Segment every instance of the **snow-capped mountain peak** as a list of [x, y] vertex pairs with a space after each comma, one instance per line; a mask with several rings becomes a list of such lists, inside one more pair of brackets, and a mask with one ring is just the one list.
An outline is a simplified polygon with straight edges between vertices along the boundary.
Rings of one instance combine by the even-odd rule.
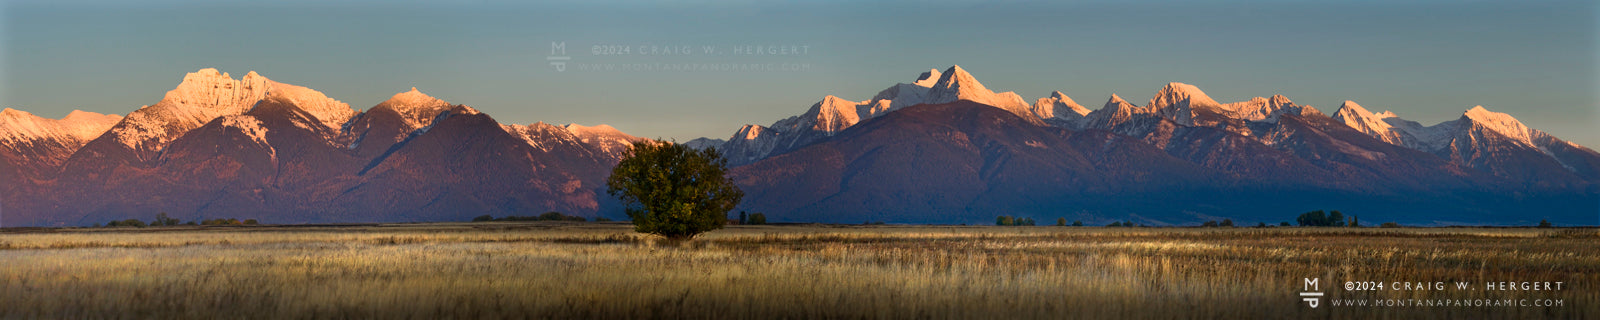
[[925, 103], [933, 104], [954, 102], [960, 100], [965, 100], [996, 107], [1006, 110], [1035, 123], [1041, 123], [1031, 110], [1029, 105], [1018, 95], [1012, 92], [996, 93], [986, 88], [964, 69], [957, 65], [949, 68], [942, 73], [938, 81], [929, 89]]
[[450, 112], [455, 114], [470, 115], [479, 115], [483, 112], [469, 106], [463, 105], [457, 105], [449, 110]]
[[955, 65], [942, 72], [939, 78], [932, 87], [942, 92], [963, 93], [963, 91], [970, 93], [993, 92], [986, 88], [969, 73], [958, 65]]
[[1049, 119], [1058, 118], [1069, 120], [1080, 118], [1091, 112], [1060, 91], [1054, 91], [1050, 97], [1038, 99], [1034, 105], [1032, 110], [1035, 115], [1042, 119]]
[[585, 126], [574, 123], [562, 127], [576, 136], [581, 137], [604, 137], [627, 136], [625, 133], [607, 124], [602, 124], [594, 126]]
[[593, 126], [584, 126], [576, 124], [568, 124], [563, 127], [582, 143], [589, 146], [598, 152], [612, 158], [620, 160], [623, 153], [631, 147], [633, 142], [645, 140], [641, 138], [627, 134], [611, 126], [604, 124]]
[[1156, 93], [1145, 107], [1153, 110], [1163, 117], [1185, 125], [1193, 125], [1193, 110], [1197, 108], [1215, 108], [1221, 106], [1195, 86], [1177, 82], [1171, 82]]
[[766, 132], [766, 127], [755, 125], [743, 125], [732, 138], [747, 140], [755, 140], [761, 137], [764, 132]]
[[1116, 94], [1111, 94], [1107, 101], [1102, 108], [1112, 109], [1125, 108], [1130, 108], [1137, 107]]
[[427, 106], [448, 105], [448, 103], [442, 100], [420, 92], [416, 87], [411, 87], [409, 91], [398, 93], [382, 103], [397, 107], [410, 107]]
[[1293, 104], [1293, 102], [1286, 97], [1282, 95], [1274, 95], [1267, 99], [1268, 104], [1277, 107], [1285, 107]]
[[[1333, 118], [1363, 133], [1388, 143], [1459, 159], [1469, 166], [1474, 165], [1472, 160], [1486, 155], [1475, 153], [1477, 148], [1492, 148], [1493, 141], [1505, 141], [1514, 144], [1537, 149], [1549, 153], [1545, 146], [1557, 140], [1542, 132], [1528, 127], [1510, 115], [1490, 111], [1479, 105], [1465, 111], [1460, 118], [1429, 126], [1399, 118], [1392, 112], [1373, 113], [1352, 101], [1346, 101], [1335, 114]], [[1483, 134], [1489, 132], [1503, 137], [1507, 140], [1486, 139]]]
[[1346, 100], [1340, 106], [1333, 116], [1333, 119], [1368, 135], [1391, 144], [1404, 145], [1403, 137], [1387, 119], [1397, 117], [1391, 112], [1386, 111], [1377, 115], [1369, 111], [1354, 101]]
[[1490, 111], [1480, 105], [1467, 110], [1463, 115], [1463, 119], [1469, 119], [1474, 122], [1485, 128], [1530, 146], [1534, 146], [1533, 139], [1536, 135], [1536, 131], [1529, 128], [1518, 120], [1507, 114]]
[[936, 69], [930, 69], [930, 71], [923, 73], [913, 82], [911, 84], [923, 87], [931, 87], [937, 83], [942, 76], [942, 73]]
[[1307, 111], [1306, 107], [1296, 105], [1286, 97], [1281, 95], [1274, 95], [1269, 98], [1255, 97], [1247, 101], [1223, 104], [1215, 111], [1230, 117], [1250, 121], [1276, 121], [1276, 116], [1283, 112], [1303, 115]]
[[881, 91], [871, 99], [863, 103], [863, 106], [858, 107], [858, 117], [863, 119], [908, 106], [925, 103], [930, 90], [939, 80], [942, 74], [936, 69], [930, 69], [930, 71], [922, 73], [911, 83], [900, 83], [885, 89]]
[[149, 159], [173, 140], [185, 133], [219, 117], [244, 114], [266, 99], [293, 104], [317, 120], [316, 125], [329, 129], [326, 134], [335, 134], [356, 112], [346, 104], [327, 97], [320, 92], [303, 87], [275, 82], [253, 71], [237, 80], [213, 68], [206, 68], [185, 75], [183, 81], [156, 104], [143, 107], [131, 113], [108, 131], [114, 141], [137, 151], [141, 159]]
[[1343, 102], [1335, 113], [1334, 118], [1345, 122], [1358, 129], [1365, 127], [1387, 129], [1389, 126], [1381, 121], [1377, 121], [1370, 123], [1352, 123], [1352, 121], [1375, 120], [1380, 120], [1387, 117], [1394, 117], [1393, 113], [1387, 111], [1381, 114], [1375, 114], [1366, 109], [1354, 101], [1347, 100]]
[[115, 114], [107, 115], [82, 111], [74, 111], [62, 119], [51, 119], [37, 116], [27, 112], [7, 108], [0, 111], [0, 148], [47, 166], [54, 166], [60, 164], [90, 141], [99, 136], [120, 121], [121, 117]]
[[1184, 104], [1191, 107], [1202, 106], [1215, 106], [1219, 104], [1215, 101], [1197, 87], [1192, 85], [1178, 82], [1170, 82], [1160, 90], [1157, 93], [1145, 107], [1159, 110], [1166, 107]]
[[281, 83], [271, 82], [272, 88], [263, 99], [276, 101], [293, 105], [316, 118], [316, 124], [333, 133], [339, 132], [343, 125], [358, 113], [346, 103], [328, 97], [321, 92], [300, 86]]
[[19, 142], [37, 139], [64, 139], [79, 145], [95, 138], [102, 134], [123, 117], [113, 114], [102, 114], [77, 110], [73, 111], [61, 119], [51, 119], [37, 116], [27, 112], [8, 108], [0, 111], [0, 141]]
[[827, 132], [837, 132], [855, 124], [861, 120], [857, 108], [862, 102], [851, 101], [832, 95], [828, 95], [821, 101], [813, 105], [811, 109], [801, 117], [815, 119], [814, 123], [810, 129]]
[[423, 93], [413, 86], [411, 90], [395, 94], [389, 99], [377, 105], [373, 109], [382, 108], [389, 109], [399, 114], [410, 130], [414, 130], [429, 126], [435, 117], [441, 112], [447, 110], [451, 107], [450, 103]]
[[246, 111], [266, 95], [271, 86], [271, 80], [252, 71], [238, 80], [234, 80], [226, 73], [220, 73], [216, 68], [205, 68], [192, 73], [187, 73], [178, 86], [166, 94], [159, 105], [163, 103], [190, 107], [222, 114], [238, 114]]

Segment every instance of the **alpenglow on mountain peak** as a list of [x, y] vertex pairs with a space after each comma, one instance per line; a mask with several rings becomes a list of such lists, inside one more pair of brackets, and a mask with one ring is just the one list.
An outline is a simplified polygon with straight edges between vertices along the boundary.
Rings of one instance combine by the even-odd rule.
[[395, 94], [389, 99], [377, 105], [373, 109], [387, 109], [399, 114], [406, 123], [408, 128], [412, 130], [423, 128], [431, 124], [435, 116], [451, 107], [450, 103], [420, 92], [415, 86], [411, 90]]

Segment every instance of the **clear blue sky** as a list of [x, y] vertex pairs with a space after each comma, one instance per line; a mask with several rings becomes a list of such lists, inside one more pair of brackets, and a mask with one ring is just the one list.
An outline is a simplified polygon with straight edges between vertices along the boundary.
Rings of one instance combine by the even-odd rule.
[[[634, 135], [685, 140], [703, 136], [726, 138], [742, 123], [766, 124], [799, 113], [827, 94], [860, 101], [897, 82], [908, 82], [924, 70], [960, 64], [993, 90], [1017, 92], [1030, 101], [1058, 89], [1095, 109], [1113, 92], [1141, 104], [1167, 81], [1195, 84], [1221, 102], [1281, 94], [1331, 113], [1343, 100], [1354, 100], [1374, 111], [1390, 110], [1427, 125], [1455, 118], [1475, 104], [1511, 114], [1532, 126], [1591, 147], [1600, 145], [1597, 79], [1597, 6], [1594, 1], [1232, 1], [1197, 4], [1186, 1], [972, 2], [829, 1], [803, 4], [744, 1], [670, 1], [662, 5], [630, 1], [577, 1], [531, 4], [472, 1], [434, 2], [186, 1], [8, 1], [3, 8], [0, 105], [58, 118], [73, 109], [122, 114], [157, 101], [188, 72], [212, 66], [238, 77], [251, 69], [277, 81], [308, 86], [363, 110], [413, 86], [442, 99], [474, 106], [507, 123], [608, 123]], [[632, 67], [749, 65], [780, 70], [576, 70], [579, 63]], [[757, 55], [732, 54], [744, 45], [805, 46], [802, 55]], [[568, 70], [560, 73], [548, 64], [552, 42], [566, 43]], [[692, 48], [692, 55], [639, 55], [641, 46]], [[596, 44], [633, 50], [627, 55], [594, 55]], [[719, 55], [700, 52], [710, 45]]]

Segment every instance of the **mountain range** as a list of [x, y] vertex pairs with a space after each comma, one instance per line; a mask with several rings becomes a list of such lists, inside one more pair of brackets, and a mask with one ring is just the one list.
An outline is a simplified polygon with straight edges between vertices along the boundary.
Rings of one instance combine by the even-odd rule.
[[212, 68], [190, 73], [160, 101], [122, 117], [76, 112], [62, 120], [45, 119], [8, 108], [0, 119], [0, 154], [7, 224], [82, 225], [131, 217], [144, 218], [160, 211], [181, 219], [249, 217], [272, 223], [395, 221], [458, 221], [482, 214], [505, 215], [558, 211], [594, 215], [605, 202], [601, 182], [633, 138], [608, 126], [505, 125], [470, 107], [439, 100], [412, 89], [360, 112], [315, 90], [273, 81], [252, 72], [236, 80]]
[[[1346, 101], [1330, 114], [1279, 95], [1229, 103], [1216, 102], [1195, 86], [1169, 83], [1141, 107], [1112, 94], [1098, 110], [1086, 108], [1060, 90], [1030, 104], [1013, 92], [994, 93], [957, 65], [942, 71], [932, 69], [860, 102], [827, 95], [799, 115], [764, 125], [743, 125], [729, 139], [694, 139], [686, 146], [717, 149], [730, 159], [730, 177], [747, 193], [739, 211], [764, 212], [774, 221], [805, 222], [990, 223], [996, 215], [1103, 222], [1129, 220], [1151, 225], [1178, 225], [1225, 218], [1243, 222], [1291, 221], [1297, 212], [1335, 208], [1368, 222], [1393, 221], [1416, 224], [1528, 224], [1542, 220], [1566, 224], [1595, 224], [1600, 216], [1600, 153], [1529, 127], [1510, 116], [1478, 106], [1464, 111], [1459, 119], [1428, 126]], [[605, 177], [636, 137], [604, 125], [503, 124], [470, 107], [446, 102], [410, 89], [361, 112], [309, 88], [276, 82], [251, 72], [236, 80], [212, 68], [189, 74], [161, 100], [122, 117], [77, 111], [58, 121], [7, 108], [0, 117], [0, 195], [7, 225], [82, 225], [164, 212], [181, 219], [248, 217], [272, 223], [411, 221], [458, 221], [481, 215], [528, 215], [553, 210], [580, 216], [622, 218], [620, 206], [602, 190]]]

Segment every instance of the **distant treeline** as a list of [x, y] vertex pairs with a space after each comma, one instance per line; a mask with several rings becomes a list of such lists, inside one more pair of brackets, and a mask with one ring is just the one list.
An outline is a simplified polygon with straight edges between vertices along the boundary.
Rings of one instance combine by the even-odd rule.
[[[767, 219], [764, 213], [758, 213], [748, 214], [744, 211], [740, 211], [738, 218], [738, 224], [745, 225], [763, 225], [767, 223]], [[878, 224], [882, 224], [880, 221]]]
[[[169, 217], [165, 212], [157, 214], [154, 220], [147, 222], [136, 219], [113, 220], [103, 225], [105, 227], [134, 227], [163, 226], [178, 226], [182, 225], [195, 226], [250, 225], [259, 225], [257, 219], [247, 219], [242, 221], [235, 218], [204, 219], [200, 221], [194, 221], [182, 222], [178, 219]], [[94, 227], [103, 227], [99, 224], [95, 224]]]
[[[515, 216], [515, 215], [497, 218], [490, 215], [484, 215], [473, 218], [472, 222], [509, 221], [565, 221], [584, 222], [588, 221], [586, 218], [578, 216], [569, 216], [555, 211], [551, 211], [535, 216]], [[594, 220], [598, 222], [612, 221], [609, 219], [601, 217]]]
[[[1363, 227], [1358, 217], [1354, 215], [1347, 217], [1341, 212], [1337, 210], [1329, 211], [1317, 210], [1300, 214], [1296, 219], [1298, 226], [1307, 227]], [[1003, 215], [997, 216], [995, 226], [1035, 226], [1035, 221], [1031, 218], [1015, 217]], [[1200, 227], [1236, 227], [1235, 222], [1230, 219], [1224, 219], [1220, 221], [1212, 220], [1201, 223]], [[1131, 221], [1114, 221], [1106, 227], [1147, 227], [1143, 224], [1136, 224]], [[1403, 226], [1395, 222], [1384, 222], [1377, 226], [1383, 228], [1397, 228]], [[1537, 226], [1541, 228], [1550, 228], [1554, 225], [1546, 220], [1541, 220]], [[1065, 218], [1057, 218], [1055, 226], [1069, 226]], [[1254, 227], [1265, 228], [1274, 226], [1264, 222], [1258, 222]], [[1294, 225], [1284, 220], [1275, 226], [1286, 227]], [[1083, 221], [1073, 221], [1070, 226], [1084, 226]]]

